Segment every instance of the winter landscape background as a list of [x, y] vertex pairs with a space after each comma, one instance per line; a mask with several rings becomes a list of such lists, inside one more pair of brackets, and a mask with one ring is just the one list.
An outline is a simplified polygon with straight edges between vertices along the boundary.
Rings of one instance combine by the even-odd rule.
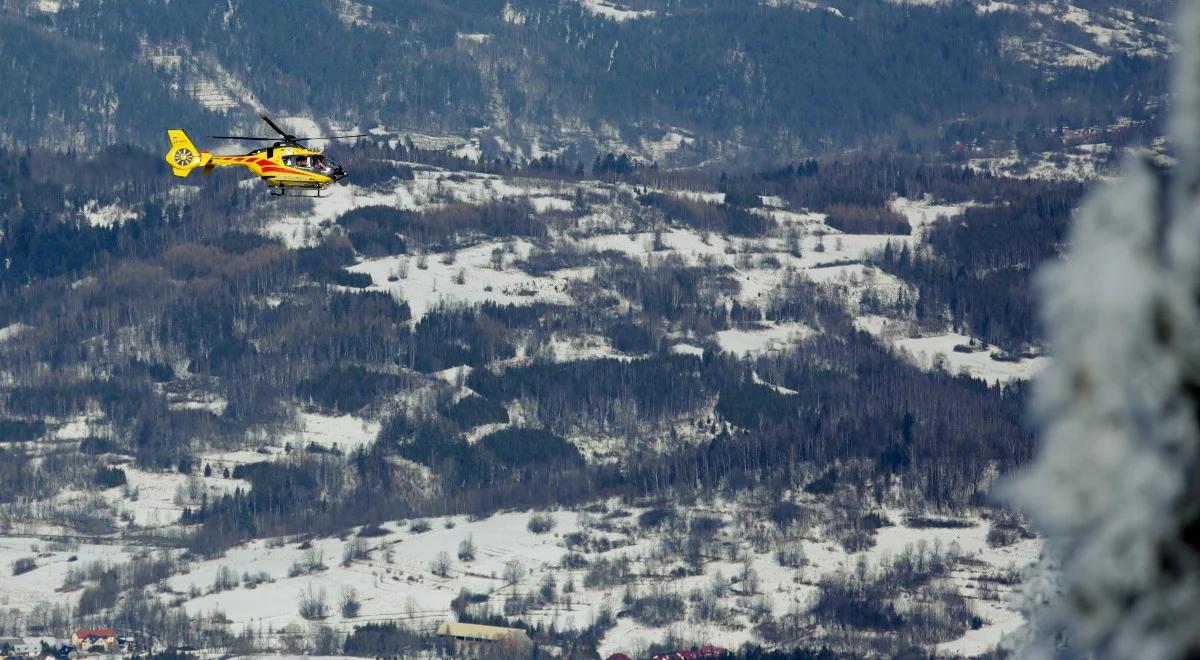
[[[132, 653], [430, 655], [447, 650], [435, 630], [446, 619], [525, 628], [541, 653], [633, 657], [714, 644], [742, 657], [1003, 657], [1067, 638], [1104, 655], [1089, 632], [1141, 620], [1122, 595], [1193, 570], [1195, 557], [1169, 540], [1189, 523], [1187, 461], [1163, 460], [1111, 494], [1088, 478], [1120, 482], [1151, 429], [1118, 421], [1181, 416], [1162, 444], [1186, 458], [1190, 352], [1171, 343], [1157, 362], [1140, 352], [1158, 328], [1188, 337], [1187, 254], [1118, 269], [1131, 254], [1166, 254], [1148, 203], [1160, 185], [1182, 215], [1187, 195], [1165, 183], [1191, 132], [1167, 124], [1170, 96], [1174, 2], [1124, 2], [541, 0], [498, 2], [124, 3], [4, 0], [0, 6], [0, 520], [0, 636], [65, 640], [77, 628], [114, 628]], [[257, 134], [261, 110], [297, 133], [368, 132], [374, 137], [323, 144], [352, 174], [322, 199], [269, 198], [260, 181], [225, 172], [176, 180], [162, 161], [168, 128], [185, 128], [202, 149], [237, 151], [207, 133]], [[1085, 551], [1111, 520], [1128, 539], [1163, 538], [1168, 551], [1110, 559]], [[1121, 604], [1091, 629], [1052, 604], [1059, 589]], [[1077, 207], [1136, 150], [1135, 174], [1073, 230]], [[1071, 557], [1142, 568], [1117, 585], [1054, 563]], [[1112, 657], [1149, 654], [1132, 631]], [[1153, 647], [1159, 658], [1183, 655], [1186, 641]], [[1180, 526], [1147, 520], [1178, 505]], [[1096, 501], [1089, 517], [1065, 502]]]

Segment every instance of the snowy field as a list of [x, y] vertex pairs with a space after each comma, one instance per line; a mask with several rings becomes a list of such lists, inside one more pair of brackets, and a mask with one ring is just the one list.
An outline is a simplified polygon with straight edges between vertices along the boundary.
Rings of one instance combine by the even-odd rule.
[[[965, 596], [984, 625], [940, 649], [972, 655], [984, 652], [1021, 621], [1001, 597], [981, 593], [982, 579], [995, 572], [1017, 570], [1036, 559], [1041, 544], [1033, 539], [994, 549], [985, 542], [990, 524], [980, 519], [958, 528], [908, 528], [903, 510], [885, 511], [892, 524], [879, 530], [875, 544], [867, 550], [850, 554], [827, 537], [820, 527], [810, 528], [801, 539], [806, 566], [784, 569], [770, 553], [754, 552], [737, 513], [745, 504], [717, 500], [689, 510], [723, 520], [722, 538], [738, 546], [738, 559], [706, 561], [702, 575], [666, 578], [658, 546], [667, 532], [641, 531], [637, 520], [644, 509], [622, 508], [612, 501], [598, 513], [550, 512], [554, 529], [540, 534], [529, 531], [530, 512], [501, 513], [479, 521], [460, 516], [428, 520], [428, 531], [419, 531], [407, 520], [383, 524], [383, 536], [258, 540], [231, 549], [222, 558], [194, 562], [166, 581], [167, 596], [193, 614], [224, 613], [234, 630], [244, 627], [269, 631], [310, 624], [299, 615], [298, 604], [303, 594], [323, 595], [330, 611], [322, 623], [345, 629], [370, 621], [401, 620], [426, 630], [453, 616], [450, 603], [464, 589], [487, 596], [488, 604], [498, 611], [508, 597], [541, 592], [552, 581], [555, 596], [522, 616], [528, 620], [554, 624], [561, 629], [582, 629], [602, 610], [619, 612], [625, 592], [646, 593], [662, 587], [681, 595], [712, 585], [718, 574], [731, 578], [751, 567], [762, 586], [754, 598], [764, 600], [774, 617], [811, 608], [823, 577], [854, 571], [862, 561], [870, 572], [888, 565], [904, 552], [933, 553], [962, 559], [947, 582]], [[0, 578], [0, 604], [25, 611], [43, 601], [77, 598], [79, 592], [57, 593], [69, 566], [95, 561], [121, 563], [138, 550], [119, 546], [83, 545], [56, 548], [30, 539], [0, 538], [0, 568], [8, 569], [19, 557], [38, 556], [36, 569], [14, 578], [7, 569]], [[739, 603], [748, 596], [734, 589], [722, 598], [732, 614], [719, 625], [685, 619], [654, 628], [622, 616], [600, 645], [601, 656], [616, 652], [636, 654], [670, 634], [685, 642], [705, 641], [731, 647], [756, 639]], [[586, 568], [566, 568], [561, 560], [570, 551], [589, 561], [629, 559], [631, 582], [598, 588], [585, 587]], [[353, 589], [362, 607], [356, 617], [343, 618], [336, 603], [347, 589]], [[568, 536], [605, 540], [605, 549], [568, 548]], [[469, 562], [458, 559], [459, 545], [469, 538], [475, 545], [475, 558]], [[434, 573], [434, 561], [444, 551], [450, 559], [444, 576]], [[218, 588], [219, 573], [233, 572], [237, 586]], [[362, 546], [357, 559], [349, 559], [348, 548]]]
[[590, 268], [556, 272], [553, 277], [535, 277], [515, 268], [494, 268], [493, 251], [511, 249], [503, 258], [510, 260], [527, 258], [533, 246], [526, 241], [498, 242], [485, 243], [457, 251], [449, 263], [438, 255], [426, 256], [423, 260], [406, 255], [370, 260], [351, 267], [351, 271], [369, 274], [374, 284], [372, 289], [386, 291], [408, 304], [414, 320], [419, 320], [428, 309], [438, 304], [455, 302], [470, 304], [488, 301], [500, 304], [529, 304], [534, 302], [569, 303], [571, 298], [565, 292], [570, 279], [585, 279], [591, 276]]
[[1040, 356], [1012, 361], [994, 359], [993, 354], [1000, 349], [987, 344], [971, 352], [954, 351], [955, 347], [969, 345], [973, 338], [957, 333], [948, 333], [942, 335], [894, 340], [891, 344], [918, 366], [928, 369], [939, 368], [953, 374], [962, 373], [983, 380], [991, 384], [1004, 383], [1014, 380], [1029, 380], [1048, 364], [1049, 358]]
[[746, 330], [742, 329], [733, 329], [716, 332], [717, 340], [722, 350], [741, 357], [751, 357], [758, 354], [789, 349], [813, 334], [815, 330], [801, 323], [784, 323], [764, 322], [760, 328]]

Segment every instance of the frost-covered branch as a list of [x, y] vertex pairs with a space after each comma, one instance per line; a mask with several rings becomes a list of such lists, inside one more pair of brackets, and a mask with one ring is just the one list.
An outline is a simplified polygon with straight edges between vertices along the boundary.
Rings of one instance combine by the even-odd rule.
[[1034, 403], [1044, 442], [1038, 459], [1026, 473], [1008, 485], [1008, 497], [1025, 509], [1046, 534], [1050, 561], [1058, 563], [1057, 575], [1036, 574], [1025, 587], [1031, 600], [1043, 602], [1033, 621], [1034, 639], [1024, 655], [1040, 657], [1065, 650], [1105, 658], [1181, 658], [1200, 654], [1200, 427], [1197, 422], [1200, 397], [1200, 197], [1196, 184], [1200, 179], [1200, 7], [1191, 6], [1182, 15], [1172, 136], [1180, 162], [1168, 171], [1143, 155], [1129, 160], [1119, 181], [1093, 194], [1078, 216], [1067, 258], [1042, 273], [1043, 312], [1055, 360], [1038, 385]]

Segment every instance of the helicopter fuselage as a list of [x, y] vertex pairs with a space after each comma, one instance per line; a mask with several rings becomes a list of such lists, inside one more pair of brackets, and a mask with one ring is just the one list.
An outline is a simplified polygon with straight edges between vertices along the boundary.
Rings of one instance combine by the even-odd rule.
[[243, 166], [261, 179], [274, 190], [281, 192], [288, 188], [295, 188], [320, 190], [346, 176], [346, 172], [341, 166], [324, 156], [320, 151], [285, 143], [279, 143], [244, 154], [234, 155], [214, 155], [209, 152], [198, 150], [182, 130], [174, 129], [167, 131], [172, 146], [164, 157], [176, 176], [185, 177], [194, 169], [202, 167], [206, 176], [216, 167]]
[[345, 170], [339, 165], [325, 158], [320, 151], [297, 147], [281, 145], [252, 151], [244, 155], [212, 156], [206, 168], [221, 166], [244, 166], [272, 187], [321, 189], [346, 176]]

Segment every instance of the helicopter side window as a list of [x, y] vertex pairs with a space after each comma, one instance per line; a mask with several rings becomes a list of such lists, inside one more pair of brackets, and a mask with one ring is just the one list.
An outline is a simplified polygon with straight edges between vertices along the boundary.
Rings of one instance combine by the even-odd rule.
[[283, 158], [286, 166], [309, 170], [319, 171], [327, 168], [327, 164], [321, 156], [305, 156], [292, 156]]

